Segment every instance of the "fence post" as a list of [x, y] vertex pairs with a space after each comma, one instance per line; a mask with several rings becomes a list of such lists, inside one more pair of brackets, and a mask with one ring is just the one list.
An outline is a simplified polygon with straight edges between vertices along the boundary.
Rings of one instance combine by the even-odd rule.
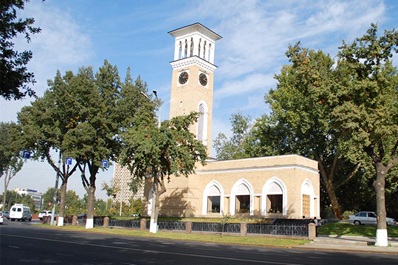
[[240, 235], [243, 236], [247, 236], [247, 223], [240, 223]]
[[72, 218], [72, 225], [77, 225], [78, 221], [77, 222], [77, 217], [75, 214]]
[[143, 217], [140, 221], [140, 230], [146, 230], [146, 219], [144, 218]]
[[185, 224], [186, 228], [186, 232], [187, 234], [191, 234], [192, 232], [192, 221], [186, 221]]
[[316, 227], [314, 223], [309, 223], [308, 226], [308, 236], [309, 240], [314, 240], [316, 237]]
[[103, 226], [105, 228], [109, 227], [109, 218], [107, 215], [104, 219]]

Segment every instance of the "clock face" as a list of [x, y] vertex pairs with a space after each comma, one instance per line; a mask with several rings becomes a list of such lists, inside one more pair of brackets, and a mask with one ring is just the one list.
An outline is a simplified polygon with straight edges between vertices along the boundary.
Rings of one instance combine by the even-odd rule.
[[199, 75], [199, 81], [202, 86], [206, 86], [207, 84], [207, 80], [208, 82], [206, 74], [202, 73]]
[[179, 76], [179, 83], [181, 84], [185, 84], [188, 80], [189, 75], [188, 74], [187, 72], [182, 72]]

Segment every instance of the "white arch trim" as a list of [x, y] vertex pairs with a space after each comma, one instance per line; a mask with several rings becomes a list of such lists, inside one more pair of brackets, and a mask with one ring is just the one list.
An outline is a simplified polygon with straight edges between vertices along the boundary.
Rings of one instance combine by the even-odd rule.
[[276, 193], [277, 189], [275, 188], [279, 187], [282, 194], [282, 204], [283, 202], [282, 209], [282, 213], [284, 216], [287, 212], [287, 190], [286, 186], [283, 182], [283, 181], [276, 177], [272, 177], [265, 183], [262, 190], [261, 212], [262, 216], [267, 214], [266, 208], [267, 210], [267, 195], [272, 194], [279, 194], [281, 193]]
[[304, 180], [301, 186], [301, 193], [300, 198], [301, 204], [300, 202], [301, 207], [300, 212], [301, 212], [300, 216], [303, 216], [303, 195], [309, 195], [310, 197], [310, 217], [312, 217], [316, 216], [315, 210], [315, 206], [314, 202], [315, 196], [314, 189], [312, 183], [309, 179], [305, 179], [307, 180]]
[[206, 186], [203, 192], [202, 201], [202, 214], [203, 216], [207, 215], [207, 210], [208, 196], [214, 196], [215, 194], [214, 195], [215, 188], [219, 191], [220, 199], [220, 214], [221, 216], [224, 211], [224, 190], [222, 186], [218, 181], [214, 180], [211, 180]]
[[236, 213], [236, 196], [239, 195], [244, 195], [238, 191], [242, 190], [240, 188], [242, 184], [247, 190], [249, 196], [250, 194], [250, 215], [253, 215], [254, 211], [254, 190], [252, 186], [248, 181], [244, 179], [239, 179], [233, 186], [231, 192], [230, 207], [230, 211], [231, 215], [235, 215]]

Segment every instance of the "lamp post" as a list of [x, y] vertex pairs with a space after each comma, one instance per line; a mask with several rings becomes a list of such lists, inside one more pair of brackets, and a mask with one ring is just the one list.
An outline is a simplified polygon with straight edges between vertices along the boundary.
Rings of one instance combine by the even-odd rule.
[[124, 194], [123, 190], [124, 186], [123, 188], [123, 175], [120, 180], [120, 208], [119, 212], [120, 211], [119, 215], [122, 216], [122, 210], [123, 196], [123, 192]]

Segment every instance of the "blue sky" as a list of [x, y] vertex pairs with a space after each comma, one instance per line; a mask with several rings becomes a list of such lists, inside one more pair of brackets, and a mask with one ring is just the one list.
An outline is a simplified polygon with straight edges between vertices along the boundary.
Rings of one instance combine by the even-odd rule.
[[[22, 15], [36, 18], [36, 25], [42, 28], [42, 32], [32, 37], [32, 41], [27, 45], [21, 38], [16, 41], [17, 48], [33, 50], [33, 58], [29, 64], [29, 70], [35, 73], [37, 83], [33, 88], [40, 97], [47, 87], [46, 80], [53, 79], [58, 69], [63, 73], [67, 70], [77, 71], [79, 67], [86, 66], [100, 67], [105, 59], [117, 67], [122, 78], [124, 78], [127, 67], [131, 67], [132, 75], [135, 79], [138, 75], [147, 82], [150, 90], [157, 90], [159, 97], [165, 102], [161, 110], [161, 120], [168, 119], [172, 68], [169, 63], [173, 60], [174, 39], [167, 32], [197, 22], [201, 23], [223, 37], [216, 43], [215, 54], [215, 64], [219, 67], [215, 72], [213, 113], [213, 139], [221, 132], [229, 135], [231, 115], [238, 112], [256, 118], [265, 113], [269, 113], [269, 108], [264, 102], [264, 96], [270, 89], [275, 87], [274, 75], [279, 73], [282, 66], [287, 63], [285, 53], [289, 44], [301, 41], [303, 48], [320, 49], [334, 57], [342, 40], [350, 42], [356, 37], [362, 36], [372, 23], [378, 23], [380, 30], [397, 28], [398, 2], [377, 0], [369, 1], [360, 0], [354, 1], [305, 1], [217, 0], [186, 1], [174, 0], [162, 1], [140, 0], [77, 0], [59, 1], [49, 0], [43, 1], [32, 0], [26, 7]], [[54, 186], [55, 172], [45, 163], [29, 161], [11, 182], [9, 188], [31, 188], [43, 192]], [[16, 121], [16, 116], [21, 107], [29, 104], [30, 100], [8, 102], [0, 98], [0, 121]], [[108, 171], [99, 173], [97, 183], [97, 197], [105, 198], [104, 192], [100, 191], [101, 183], [110, 181], [113, 173], [113, 166]], [[72, 177], [68, 187], [82, 196], [84, 192], [77, 174]], [[3, 192], [3, 181], [0, 182], [0, 192]]]

